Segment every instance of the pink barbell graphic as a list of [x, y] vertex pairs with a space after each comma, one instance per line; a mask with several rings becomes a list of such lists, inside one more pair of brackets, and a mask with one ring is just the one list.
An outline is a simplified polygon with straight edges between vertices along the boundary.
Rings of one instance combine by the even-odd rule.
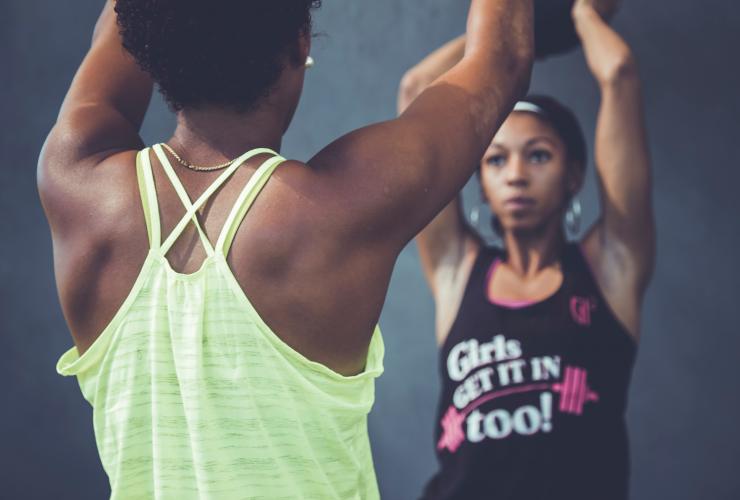
[[552, 391], [560, 393], [560, 399], [559, 410], [563, 413], [581, 415], [584, 407], [587, 402], [598, 402], [599, 398], [598, 394], [590, 389], [587, 383], [587, 371], [580, 368], [570, 367], [566, 367], [565, 376], [562, 383], [552, 385]]

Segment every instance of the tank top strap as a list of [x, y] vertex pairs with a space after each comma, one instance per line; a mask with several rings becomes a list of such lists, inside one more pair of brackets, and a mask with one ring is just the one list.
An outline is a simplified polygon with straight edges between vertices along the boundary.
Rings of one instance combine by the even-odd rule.
[[227, 258], [236, 233], [244, 218], [258, 196], [278, 166], [287, 160], [271, 150], [261, 150], [261, 152], [268, 152], [274, 155], [265, 161], [254, 173], [240, 194], [227, 219], [216, 244], [216, 252]]
[[576, 285], [581, 286], [585, 285], [590, 288], [596, 288], [597, 286], [590, 265], [586, 260], [579, 242], [569, 242], [564, 249], [561, 259], [564, 277], [570, 285]]
[[138, 184], [146, 223], [149, 241], [150, 249], [158, 249], [161, 244], [161, 234], [159, 210], [152, 170], [150, 158], [150, 148], [145, 148], [137, 153], [136, 164]]
[[201, 195], [188, 209], [180, 221], [175, 227], [160, 248], [162, 255], [166, 255], [169, 250], [185, 229], [197, 212], [216, 191], [235, 173], [238, 168], [251, 158], [260, 154], [269, 153], [275, 154], [272, 150], [260, 148], [252, 150], [244, 154], [235, 160]]
[[464, 292], [461, 307], [469, 307], [478, 308], [485, 304], [487, 307], [487, 301], [485, 291], [490, 271], [495, 261], [502, 258], [503, 251], [496, 247], [483, 245], [481, 246], [468, 278], [468, 281]]
[[476, 280], [476, 284], [487, 283], [489, 277], [495, 263], [504, 260], [505, 256], [505, 252], [500, 248], [493, 246], [482, 246], [478, 255], [471, 274], [471, 285], [474, 278]]

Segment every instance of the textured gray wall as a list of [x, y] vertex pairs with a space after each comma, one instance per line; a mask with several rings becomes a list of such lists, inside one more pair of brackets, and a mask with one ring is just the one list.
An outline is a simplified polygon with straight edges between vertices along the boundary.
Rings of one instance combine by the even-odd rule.
[[[641, 62], [655, 172], [660, 262], [645, 312], [644, 337], [634, 379], [629, 414], [632, 445], [634, 500], [740, 499], [740, 434], [736, 427], [740, 419], [740, 332], [737, 328], [739, 215], [736, 143], [740, 125], [740, 78], [736, 52], [740, 44], [740, 4], [725, 0], [631, 0], [618, 17], [615, 24], [633, 45]], [[100, 499], [108, 488], [95, 451], [90, 412], [74, 381], [56, 376], [54, 362], [71, 343], [58, 305], [53, 282], [49, 236], [35, 192], [35, 159], [88, 41], [101, 1], [52, 2], [37, 0], [4, 0], [0, 5], [0, 121], [0, 346], [0, 499]], [[315, 42], [316, 67], [309, 75], [305, 96], [285, 145], [285, 153], [304, 160], [331, 139], [353, 128], [393, 116], [396, 85], [405, 68], [463, 29], [467, 2], [448, 0], [375, 0], [371, 2], [328, 1], [317, 17], [318, 29], [326, 34]], [[435, 468], [432, 437], [437, 381], [431, 300], [422, 279], [413, 245], [401, 255], [381, 322], [387, 343], [386, 373], [378, 383], [377, 404], [370, 421], [378, 474], [384, 499], [413, 499]], [[554, 94], [575, 109], [587, 130], [593, 130], [599, 96], [579, 52], [537, 66], [532, 90]], [[165, 139], [174, 122], [158, 99], [146, 121], [144, 135], [149, 142]], [[587, 215], [593, 220], [598, 206], [592, 178], [582, 194]]]

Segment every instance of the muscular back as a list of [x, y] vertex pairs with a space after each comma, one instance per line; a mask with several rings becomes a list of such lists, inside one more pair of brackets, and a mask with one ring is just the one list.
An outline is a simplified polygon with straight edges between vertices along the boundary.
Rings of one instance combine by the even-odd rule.
[[[279, 167], [241, 224], [228, 257], [230, 267], [240, 285], [266, 323], [289, 345], [309, 358], [348, 376], [363, 370], [369, 340], [379, 317], [394, 261], [387, 250], [345, 241], [324, 206], [309, 192], [301, 192], [296, 189], [313, 174], [308, 166], [297, 162], [287, 162]], [[100, 165], [100, 169], [118, 173], [97, 193], [101, 203], [92, 208], [99, 223], [87, 233], [87, 237], [67, 242], [55, 241], [56, 269], [64, 312], [80, 350], [85, 351], [103, 330], [130, 292], [148, 252], [149, 244], [135, 170], [135, 152], [117, 154]], [[199, 219], [209, 239], [215, 241], [238, 195], [265, 155], [247, 162], [211, 199], [199, 213]], [[156, 158], [151, 158], [159, 203], [163, 240], [184, 215], [184, 208]], [[184, 274], [196, 273], [206, 254], [191, 223], [166, 257], [174, 271]], [[218, 174], [194, 172], [174, 167], [192, 201], [210, 185]]]

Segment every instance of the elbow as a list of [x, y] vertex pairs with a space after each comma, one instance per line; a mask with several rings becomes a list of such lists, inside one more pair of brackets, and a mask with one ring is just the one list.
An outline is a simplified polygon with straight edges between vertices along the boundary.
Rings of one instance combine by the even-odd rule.
[[398, 107], [399, 113], [406, 109], [431, 82], [428, 82], [414, 67], [405, 73], [400, 81], [398, 95]]
[[531, 82], [534, 62], [535, 58], [533, 48], [528, 46], [522, 48], [511, 55], [508, 66], [509, 72], [513, 78], [513, 99], [519, 100], [525, 97], [529, 90]]
[[43, 196], [50, 184], [50, 180], [53, 175], [54, 166], [59, 162], [51, 161], [60, 156], [67, 148], [64, 146], [74, 140], [73, 134], [65, 127], [57, 122], [50, 131], [42, 146], [37, 162], [36, 178], [38, 192]]
[[637, 62], [633, 55], [630, 51], [625, 51], [608, 66], [601, 76], [600, 82], [603, 87], [612, 87], [635, 82], [639, 79]]
[[44, 142], [37, 161], [36, 176], [36, 187], [41, 201], [44, 206], [49, 193], [51, 192], [53, 175], [51, 157], [52, 159], [56, 145], [56, 140], [55, 135], [57, 135], [56, 129], [52, 129], [49, 135]]

